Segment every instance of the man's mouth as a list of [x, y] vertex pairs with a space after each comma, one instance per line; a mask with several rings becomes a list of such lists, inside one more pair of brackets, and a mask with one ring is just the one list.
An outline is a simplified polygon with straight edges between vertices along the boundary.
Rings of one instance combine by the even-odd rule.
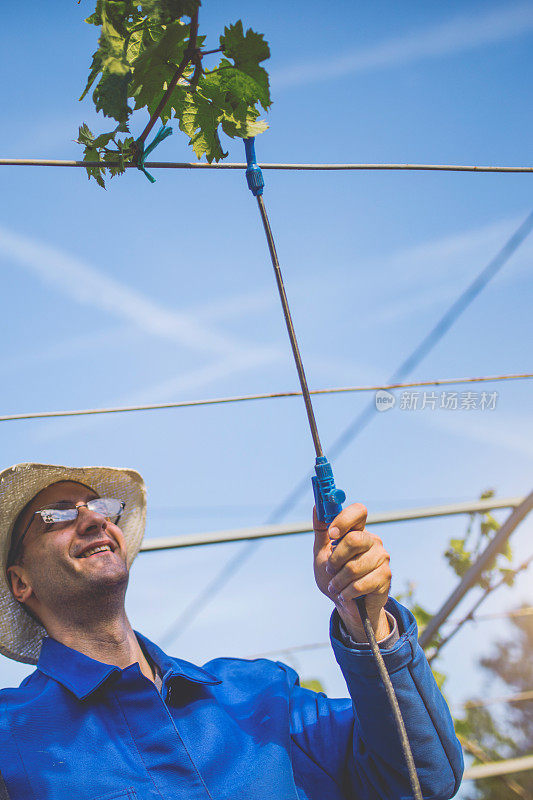
[[94, 555], [98, 553], [108, 551], [113, 552], [111, 547], [108, 545], [99, 545], [84, 551], [78, 558], [86, 558]]

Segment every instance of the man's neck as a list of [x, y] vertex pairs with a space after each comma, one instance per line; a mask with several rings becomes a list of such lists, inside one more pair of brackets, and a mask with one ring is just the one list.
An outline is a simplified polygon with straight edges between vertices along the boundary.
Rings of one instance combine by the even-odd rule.
[[53, 638], [65, 645], [82, 653], [95, 660], [108, 664], [115, 665], [123, 669], [138, 661], [142, 674], [153, 681], [155, 676], [152, 669], [140, 645], [128, 619], [124, 611], [119, 617], [110, 620], [94, 619], [88, 624], [86, 619], [82, 625], [49, 623], [46, 625], [47, 633]]

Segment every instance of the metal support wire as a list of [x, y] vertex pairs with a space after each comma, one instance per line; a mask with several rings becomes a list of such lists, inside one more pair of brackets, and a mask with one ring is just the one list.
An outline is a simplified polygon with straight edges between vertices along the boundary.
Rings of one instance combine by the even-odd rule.
[[[302, 391], [283, 392], [193, 400], [141, 405], [86, 409], [34, 412], [6, 415], [0, 415], [0, 422], [23, 420], [79, 416], [159, 410], [187, 407], [228, 404], [259, 400], [298, 397], [302, 395]], [[533, 378], [533, 373], [451, 379], [440, 379], [432, 381], [425, 381], [379, 385], [335, 387], [320, 389], [309, 390], [309, 395], [320, 395], [363, 392], [419, 387], [507, 381], [508, 380], [523, 380]]]
[[[533, 166], [485, 166], [463, 165], [419, 164], [401, 164], [385, 163], [381, 164], [359, 163], [340, 163], [332, 164], [310, 163], [258, 163], [259, 168], [267, 170], [317, 171], [424, 171], [467, 172], [490, 173], [533, 173]], [[62, 160], [23, 158], [17, 159], [5, 158], [0, 160], [0, 166], [79, 167], [77, 168], [117, 166], [114, 162], [89, 162], [73, 160]], [[246, 163], [225, 162], [217, 163], [195, 162], [146, 162], [145, 167], [149, 169], [203, 169], [242, 170], [246, 168]], [[124, 168], [138, 168], [132, 163], [126, 163]]]

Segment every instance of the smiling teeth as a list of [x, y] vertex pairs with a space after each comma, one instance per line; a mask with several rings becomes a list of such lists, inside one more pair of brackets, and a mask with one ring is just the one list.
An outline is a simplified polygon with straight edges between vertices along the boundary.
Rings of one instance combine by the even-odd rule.
[[84, 553], [79, 557], [81, 558], [85, 558], [95, 553], [105, 551], [111, 551], [111, 549], [109, 545], [103, 545], [96, 547], [89, 550]]

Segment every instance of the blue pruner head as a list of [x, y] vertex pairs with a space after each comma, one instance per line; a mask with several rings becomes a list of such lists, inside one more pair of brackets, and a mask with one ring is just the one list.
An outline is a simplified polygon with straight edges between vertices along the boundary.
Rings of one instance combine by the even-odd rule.
[[263, 194], [264, 180], [261, 168], [257, 164], [255, 153], [255, 137], [244, 138], [247, 165], [246, 176], [248, 186], [254, 196], [258, 196]]
[[315, 470], [316, 475], [312, 477], [312, 481], [318, 520], [329, 525], [342, 509], [342, 504], [345, 500], [346, 496], [344, 491], [336, 488], [331, 465], [325, 456], [316, 457]]

